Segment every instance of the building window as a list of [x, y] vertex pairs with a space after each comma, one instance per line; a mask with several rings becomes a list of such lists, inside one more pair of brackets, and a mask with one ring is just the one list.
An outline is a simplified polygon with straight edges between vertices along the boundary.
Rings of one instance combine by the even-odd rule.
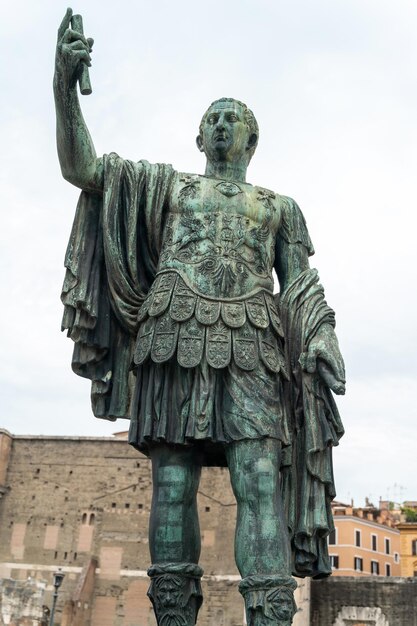
[[387, 577], [391, 576], [391, 568], [390, 564], [386, 564], [386, 575]]
[[359, 557], [354, 557], [354, 567], [355, 571], [363, 571], [363, 559]]
[[379, 575], [379, 562], [377, 561], [373, 561], [372, 559], [371, 564], [371, 574], [378, 575]]
[[394, 554], [394, 561], [395, 563], [399, 563], [399, 555], [396, 551]]
[[413, 540], [412, 543], [412, 554], [413, 556], [417, 556], [417, 540]]
[[372, 549], [373, 551], [377, 551], [377, 535], [373, 534], [371, 535]]
[[355, 545], [356, 547], [360, 547], [361, 545], [361, 531], [359, 530], [355, 530]]
[[334, 530], [331, 530], [329, 535], [328, 537], [328, 541], [329, 545], [336, 545], [337, 542], [336, 529], [332, 529]]
[[385, 552], [386, 554], [390, 554], [390, 539], [386, 538], [385, 539]]
[[339, 556], [337, 555], [330, 555], [330, 562], [332, 569], [339, 569]]

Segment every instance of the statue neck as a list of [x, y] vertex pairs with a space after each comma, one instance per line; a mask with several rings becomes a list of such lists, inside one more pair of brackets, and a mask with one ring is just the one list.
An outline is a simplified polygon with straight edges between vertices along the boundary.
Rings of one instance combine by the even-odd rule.
[[217, 162], [207, 161], [205, 175], [209, 177], [219, 178], [232, 181], [241, 182], [246, 182], [247, 163], [238, 162], [216, 161]]

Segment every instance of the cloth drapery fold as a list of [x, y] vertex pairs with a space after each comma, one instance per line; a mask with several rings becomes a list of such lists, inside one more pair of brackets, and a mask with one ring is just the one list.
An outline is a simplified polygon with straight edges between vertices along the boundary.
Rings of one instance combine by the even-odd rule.
[[282, 478], [283, 496], [293, 548], [293, 570], [295, 575], [321, 577], [331, 573], [327, 544], [327, 536], [334, 526], [331, 510], [331, 500], [336, 496], [332, 463], [332, 449], [339, 441], [344, 432], [343, 426], [331, 392], [317, 374], [309, 374], [302, 370], [299, 359], [323, 323], [334, 325], [334, 311], [327, 305], [316, 269], [309, 269], [299, 275], [280, 296], [279, 305], [287, 343], [287, 356], [292, 377], [287, 390], [287, 399], [292, 417], [292, 444], [286, 449]]
[[66, 272], [61, 297], [64, 307], [62, 327], [75, 342], [72, 361], [73, 372], [92, 381], [91, 394], [94, 416], [114, 420], [121, 417], [128, 418], [134, 378], [130, 370], [137, 326], [137, 313], [154, 279], [160, 250], [167, 197], [174, 171], [170, 165], [151, 165], [145, 161], [135, 163], [124, 160], [114, 153], [103, 156], [104, 176], [103, 195], [81, 192], [65, 259]]

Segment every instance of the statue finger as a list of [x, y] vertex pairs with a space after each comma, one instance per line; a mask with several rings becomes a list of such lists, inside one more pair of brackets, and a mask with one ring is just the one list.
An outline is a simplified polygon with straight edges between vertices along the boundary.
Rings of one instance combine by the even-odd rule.
[[318, 361], [317, 368], [320, 375], [322, 379], [325, 383], [335, 394], [340, 395], [344, 395], [345, 391], [345, 382], [340, 380], [337, 378], [328, 364], [320, 359]]
[[63, 37], [70, 25], [73, 12], [72, 8], [67, 8], [66, 14], [65, 15], [58, 29], [58, 34], [57, 38], [59, 42]]
[[81, 41], [88, 47], [89, 45], [86, 38], [85, 39], [84, 35], [76, 31], [71, 28], [67, 28], [63, 36], [63, 42], [67, 43], [71, 43], [74, 41], [80, 40]]
[[333, 392], [337, 395], [345, 395], [346, 389], [346, 383], [335, 379], [333, 383], [329, 385]]
[[320, 360], [325, 364], [340, 382], [345, 382], [345, 374], [343, 358], [342, 358], [338, 349], [334, 350], [320, 350], [317, 355]]
[[87, 46], [80, 40], [78, 40], [71, 43], [67, 44], [66, 43], [67, 48], [73, 50], [84, 50], [88, 52], [89, 54], [90, 49], [88, 45]]
[[345, 394], [346, 388], [345, 383], [342, 382], [337, 380], [338, 379], [333, 378], [333, 380], [332, 380], [327, 383], [331, 390], [337, 395], [343, 395]]
[[90, 67], [91, 65], [91, 58], [89, 54], [85, 49], [79, 50], [71, 48], [69, 48], [68, 52], [71, 57], [78, 63], [79, 61], [83, 61], [86, 65]]
[[90, 67], [91, 63], [91, 58], [89, 53], [82, 42], [79, 42], [79, 46], [76, 41], [71, 44], [62, 44], [62, 50], [66, 56], [78, 60], [76, 61], [82, 60], [86, 62]]
[[87, 38], [87, 41], [89, 45], [90, 51], [90, 53], [94, 44], [94, 39], [92, 38]]
[[83, 61], [89, 68], [91, 65], [91, 58], [89, 54], [86, 50], [82, 50], [78, 51], [75, 51], [75, 53], [81, 61]]

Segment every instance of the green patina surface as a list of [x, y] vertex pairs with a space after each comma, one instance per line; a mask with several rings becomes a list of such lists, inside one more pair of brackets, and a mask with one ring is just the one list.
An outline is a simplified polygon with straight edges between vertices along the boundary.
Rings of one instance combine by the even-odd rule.
[[[246, 170], [258, 143], [259, 129], [253, 113], [240, 101], [224, 97], [210, 105], [200, 124], [197, 147], [207, 158], [205, 175], [178, 173], [170, 166], [126, 161], [114, 154], [98, 157], [81, 112], [77, 91], [91, 93], [88, 71], [93, 40], [83, 36], [81, 18], [68, 10], [58, 31], [54, 89], [57, 117], [57, 146], [63, 177], [82, 190], [66, 257], [67, 270], [62, 295], [65, 308], [63, 326], [74, 341], [73, 371], [92, 380], [92, 409], [99, 418], [130, 417], [130, 443], [151, 457], [153, 469], [153, 500], [150, 523], [151, 583], [149, 593], [160, 626], [188, 626], [195, 623], [201, 601], [200, 536], [196, 497], [202, 465], [227, 465], [238, 506], [235, 546], [236, 562], [243, 579], [240, 586], [250, 626], [291, 625], [294, 609], [292, 575], [321, 577], [331, 573], [326, 538], [332, 527], [330, 500], [335, 496], [331, 452], [344, 431], [331, 393], [345, 393], [345, 372], [334, 328], [334, 313], [326, 303], [316, 270], [310, 269], [309, 258], [314, 251], [301, 210], [291, 198], [246, 183]], [[280, 296], [274, 295], [272, 273], [275, 269], [280, 283]]]

